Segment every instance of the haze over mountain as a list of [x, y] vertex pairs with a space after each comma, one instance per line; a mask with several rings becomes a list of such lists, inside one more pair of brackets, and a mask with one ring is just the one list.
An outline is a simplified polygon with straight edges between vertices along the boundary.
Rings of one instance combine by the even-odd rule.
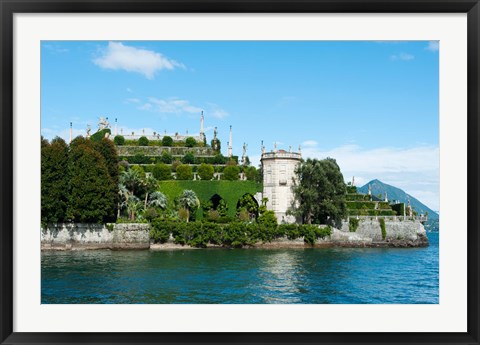
[[428, 216], [430, 220], [438, 219], [439, 217], [438, 213], [428, 207], [413, 196], [408, 194], [403, 190], [393, 186], [386, 184], [382, 182], [377, 179], [375, 179], [358, 188], [357, 187], [358, 192], [366, 194], [368, 193], [368, 186], [371, 185], [371, 191], [373, 196], [377, 196], [382, 195], [382, 199], [386, 191], [387, 193], [388, 200], [397, 200], [406, 204], [407, 204], [409, 199], [412, 207], [418, 214], [426, 214], [428, 211]]

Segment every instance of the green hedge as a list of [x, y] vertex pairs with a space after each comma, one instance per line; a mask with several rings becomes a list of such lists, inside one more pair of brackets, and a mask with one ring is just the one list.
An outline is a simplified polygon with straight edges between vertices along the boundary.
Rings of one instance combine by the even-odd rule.
[[189, 223], [172, 221], [154, 220], [152, 226], [150, 233], [150, 238], [157, 243], [164, 243], [172, 236], [176, 244], [187, 245], [195, 247], [205, 247], [209, 244], [221, 245], [227, 247], [239, 248], [245, 246], [252, 245], [259, 242], [267, 243], [279, 238], [286, 237], [292, 240], [300, 237], [304, 237], [304, 242], [308, 244], [313, 245], [320, 238], [324, 238], [330, 235], [332, 231], [330, 227], [324, 227], [320, 228], [316, 225], [307, 225], [285, 224], [277, 226], [270, 226], [254, 223], [232, 222], [225, 224], [198, 221]]
[[371, 201], [371, 195], [359, 194], [347, 194], [346, 197], [346, 201]]
[[[169, 181], [161, 181], [159, 184], [160, 191], [166, 195], [173, 208], [173, 202], [184, 190], [189, 189], [195, 192], [201, 203], [206, 202], [216, 193], [226, 200], [228, 207], [227, 215], [231, 217], [235, 217], [236, 211], [236, 206], [239, 199], [244, 195], [248, 193], [253, 195], [263, 190], [263, 185], [252, 181], [220, 181], [216, 180], [210, 181], [186, 181], [173, 180]], [[197, 219], [202, 219], [203, 215], [200, 208], [197, 212]]]

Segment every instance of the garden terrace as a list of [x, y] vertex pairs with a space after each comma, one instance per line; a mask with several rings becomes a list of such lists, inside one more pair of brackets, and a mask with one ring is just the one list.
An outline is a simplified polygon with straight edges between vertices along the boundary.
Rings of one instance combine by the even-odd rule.
[[[227, 216], [234, 217], [237, 210], [237, 204], [240, 198], [246, 194], [254, 195], [259, 192], [262, 192], [263, 188], [262, 184], [257, 183], [253, 181], [192, 181], [171, 180], [167, 181], [159, 181], [159, 187], [160, 191], [165, 194], [172, 208], [175, 199], [185, 190], [193, 190], [199, 199], [201, 204], [205, 204], [216, 194], [226, 201], [227, 205]], [[196, 219], [203, 219], [203, 212], [202, 208], [198, 208], [196, 215]]]

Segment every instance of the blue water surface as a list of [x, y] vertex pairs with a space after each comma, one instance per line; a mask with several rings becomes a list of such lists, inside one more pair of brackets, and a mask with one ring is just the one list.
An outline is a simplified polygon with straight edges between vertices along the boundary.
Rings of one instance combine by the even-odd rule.
[[220, 249], [145, 251], [88, 251], [42, 252], [42, 270], [41, 299], [43, 304], [140, 303], [156, 304], [175, 303], [199, 303], [203, 304], [222, 303], [250, 304], [263, 303], [342, 304], [436, 304], [439, 299], [439, 263], [438, 232], [428, 233], [430, 246], [425, 248], [344, 248], [286, 249]]

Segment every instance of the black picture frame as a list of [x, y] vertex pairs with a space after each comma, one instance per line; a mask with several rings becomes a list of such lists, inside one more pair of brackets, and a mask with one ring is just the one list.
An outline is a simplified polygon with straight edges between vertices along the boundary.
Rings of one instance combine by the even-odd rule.
[[[75, 1], [59, 0], [0, 0], [1, 30], [0, 55], [1, 63], [0, 78], [1, 82], [0, 151], [0, 251], [1, 255], [0, 276], [0, 339], [2, 344], [169, 344], [223, 343], [254, 344], [280, 343], [285, 344], [370, 344], [374, 343], [417, 344], [479, 344], [479, 254], [480, 246], [478, 233], [480, 213], [478, 199], [480, 193], [479, 182], [479, 146], [480, 126], [479, 117], [480, 79], [479, 60], [480, 5], [478, 0], [407, 0], [401, 1], [371, 0], [366, 1], [342, 0], [234, 0], [230, 1], [222, 0], [144, 0], [140, 1], [80, 0]], [[146, 13], [226, 13], [230, 12], [245, 13], [314, 13], [467, 13], [468, 27], [468, 163], [468, 250], [467, 254], [468, 262], [468, 299], [467, 332], [463, 333], [17, 333], [13, 332], [13, 202], [13, 158], [13, 17], [15, 13]]]

